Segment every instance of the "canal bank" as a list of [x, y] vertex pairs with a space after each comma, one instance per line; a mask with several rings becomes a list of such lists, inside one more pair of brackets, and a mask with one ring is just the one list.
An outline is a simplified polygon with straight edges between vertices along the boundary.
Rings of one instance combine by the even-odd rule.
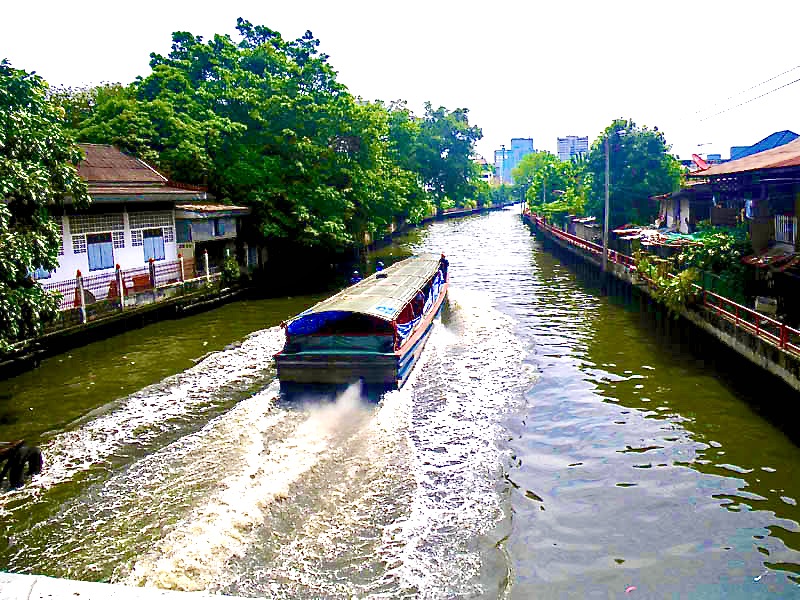
[[[171, 285], [136, 294], [138, 300], [120, 309], [119, 303], [102, 303], [102, 311], [91, 305], [64, 311], [60, 317], [61, 323], [56, 327], [50, 327], [42, 336], [16, 344], [11, 352], [0, 355], [0, 380], [38, 367], [43, 359], [80, 346], [165, 319], [176, 319], [220, 306], [228, 302], [245, 298], [266, 297], [295, 293], [290, 287], [298, 287], [297, 281], [304, 280], [301, 293], [314, 294], [335, 289], [336, 272], [339, 280], [348, 281], [351, 265], [330, 265], [331, 269], [315, 270], [326, 262], [320, 259], [318, 265], [310, 265], [301, 260], [288, 265], [289, 273], [281, 264], [276, 277], [262, 274], [254, 279], [249, 276], [232, 285], [221, 285], [219, 274], [214, 274], [205, 286], [202, 278], [186, 284]], [[424, 227], [435, 221], [460, 218], [504, 209], [514, 203], [470, 209], [449, 209], [425, 218], [420, 224], [405, 224], [366, 246], [358, 254], [364, 273], [374, 269], [372, 257], [382, 249], [390, 246], [395, 240], [420, 227]], [[312, 273], [320, 273], [319, 283], [315, 285], [308, 280]], [[295, 282], [288, 286], [287, 277]], [[281, 282], [278, 286], [273, 285], [276, 279]]]
[[[676, 316], [698, 328], [761, 369], [778, 378], [796, 391], [800, 391], [800, 332], [705, 289], [696, 286], [697, 299], [692, 305], [681, 308]], [[590, 265], [601, 273], [603, 247], [560, 230], [539, 217], [526, 213], [522, 217], [530, 228], [560, 250], [569, 254]], [[631, 288], [657, 302], [650, 282], [635, 271], [632, 257], [610, 250], [606, 284], [611, 285], [615, 284]]]
[[284, 340], [279, 322], [315, 303], [313, 297], [235, 302], [179, 321], [164, 321], [48, 359], [52, 363], [0, 384], [0, 438], [19, 430], [39, 443], [48, 458], [45, 472], [21, 490], [0, 495], [0, 571], [255, 597], [561, 598], [623, 595], [632, 585], [642, 597], [764, 598], [796, 595], [800, 570], [800, 450], [780, 428], [753, 409], [748, 397], [762, 392], [756, 382], [729, 383], [726, 374], [665, 343], [649, 318], [614, 296], [602, 296], [593, 283], [547, 251], [519, 220], [518, 210], [490, 214], [437, 222], [398, 238], [390, 248], [395, 255], [445, 250], [450, 260], [451, 297], [441, 322], [437, 324], [411, 381], [376, 405], [346, 396], [287, 405], [277, 398], [271, 356]]

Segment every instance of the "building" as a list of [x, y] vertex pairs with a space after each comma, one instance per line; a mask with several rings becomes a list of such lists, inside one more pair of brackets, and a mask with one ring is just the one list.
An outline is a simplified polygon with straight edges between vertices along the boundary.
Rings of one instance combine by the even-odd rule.
[[755, 268], [756, 295], [777, 298], [777, 312], [793, 324], [800, 324], [800, 305], [795, 301], [800, 293], [800, 254], [798, 230], [798, 216], [800, 212], [800, 137], [785, 144], [689, 174], [689, 178], [704, 182], [712, 197], [710, 220], [712, 225], [746, 224], [754, 254], [742, 260]]
[[[62, 207], [55, 210], [53, 216], [61, 230], [61, 245], [58, 258], [58, 266], [54, 271], [37, 270], [33, 275], [45, 288], [60, 291], [64, 297], [64, 306], [71, 305], [77, 272], [81, 272], [86, 290], [91, 290], [90, 303], [115, 293], [117, 267], [126, 274], [126, 282], [134, 287], [149, 277], [151, 286], [195, 276], [193, 256], [192, 232], [179, 250], [180, 237], [186, 232], [205, 231], [202, 241], [219, 238], [229, 242], [236, 234], [236, 217], [250, 212], [248, 208], [211, 205], [209, 193], [198, 188], [174, 183], [144, 162], [109, 145], [93, 144], [79, 144], [86, 158], [77, 165], [78, 174], [87, 182], [91, 205], [86, 209], [76, 210], [70, 198], [66, 198]], [[185, 226], [176, 234], [176, 204], [180, 206], [178, 213], [189, 226]], [[179, 252], [184, 252], [185, 261], [179, 261]], [[197, 209], [189, 208], [198, 202], [203, 203]]]
[[510, 170], [506, 168], [508, 164], [509, 154], [504, 145], [501, 150], [494, 150], [494, 156], [495, 178], [500, 183], [511, 183], [511, 179]]
[[513, 171], [519, 164], [524, 156], [534, 152], [533, 142], [532, 138], [511, 138], [511, 149], [506, 149], [504, 145], [500, 150], [494, 150], [494, 161], [496, 177], [503, 183], [509, 184], [513, 183]]
[[480, 179], [488, 184], [492, 184], [494, 180], [494, 175], [490, 166], [486, 160], [482, 157], [475, 158], [475, 162], [479, 169], [479, 175]]
[[574, 156], [582, 154], [587, 154], [589, 150], [588, 136], [582, 137], [569, 135], [569, 136], [557, 138], [558, 148], [558, 156], [561, 161], [568, 161]]

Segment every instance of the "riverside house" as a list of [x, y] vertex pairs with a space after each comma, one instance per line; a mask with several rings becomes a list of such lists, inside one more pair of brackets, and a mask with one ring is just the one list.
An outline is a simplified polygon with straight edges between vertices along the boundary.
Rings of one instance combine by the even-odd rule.
[[[76, 276], [79, 271], [83, 279], [84, 295], [87, 305], [110, 297], [118, 297], [118, 281], [122, 281], [123, 290], [126, 294], [190, 278], [202, 273], [204, 265], [198, 263], [196, 272], [192, 256], [179, 260], [179, 247], [176, 234], [176, 205], [180, 205], [182, 214], [195, 203], [208, 207], [210, 195], [200, 188], [174, 183], [144, 162], [110, 145], [79, 144], [86, 158], [77, 166], [79, 175], [87, 182], [92, 202], [88, 209], [76, 211], [67, 197], [61, 213], [54, 216], [61, 228], [61, 244], [58, 267], [53, 271], [37, 270], [34, 276], [44, 288], [62, 293], [62, 309], [74, 308], [78, 297]], [[211, 233], [225, 231], [219, 235], [229, 242], [235, 237], [236, 219], [228, 219], [221, 228], [214, 219], [215, 211], [201, 211], [193, 215], [198, 223], [205, 221]], [[234, 210], [225, 217], [246, 214], [248, 209], [225, 207]]]
[[800, 323], [800, 307], [796, 300], [800, 293], [800, 254], [798, 250], [798, 215], [800, 211], [800, 138], [784, 145], [710, 167], [688, 176], [696, 181], [702, 182], [712, 196], [711, 223], [715, 224], [715, 215], [729, 213], [738, 221], [747, 223], [754, 253], [743, 261], [755, 268], [754, 278], [756, 282], [755, 295], [776, 299], [778, 314], [784, 316], [790, 324]]

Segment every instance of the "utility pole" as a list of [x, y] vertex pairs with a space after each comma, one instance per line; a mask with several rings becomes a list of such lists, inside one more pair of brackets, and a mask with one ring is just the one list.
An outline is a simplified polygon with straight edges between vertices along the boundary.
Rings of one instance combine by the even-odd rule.
[[602, 271], [604, 274], [607, 270], [608, 244], [609, 216], [609, 136], [606, 135], [604, 145], [605, 143], [605, 161], [604, 210], [603, 244]]

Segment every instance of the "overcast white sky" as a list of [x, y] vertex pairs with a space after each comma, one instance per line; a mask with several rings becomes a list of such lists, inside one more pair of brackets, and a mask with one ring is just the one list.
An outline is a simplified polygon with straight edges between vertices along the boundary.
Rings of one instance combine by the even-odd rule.
[[[694, 152], [719, 152], [727, 159], [731, 145], [751, 145], [776, 130], [790, 129], [800, 134], [800, 82], [704, 121], [699, 120], [800, 78], [798, 32], [800, 1], [690, 1], [540, 0], [472, 1], [408, 0], [404, 2], [231, 0], [221, 2], [166, 0], [56, 2], [37, 0], [4, 0], [0, 5], [0, 54], [16, 67], [37, 72], [52, 84], [74, 85], [130, 81], [149, 72], [149, 52], [168, 53], [173, 31], [182, 30], [207, 38], [215, 33], [233, 33], [237, 16], [279, 31], [286, 38], [294, 38], [311, 29], [350, 92], [368, 99], [406, 99], [416, 111], [429, 99], [435, 105], [469, 108], [471, 122], [480, 126], [485, 134], [477, 149], [491, 162], [493, 150], [514, 137], [532, 137], [536, 148], [555, 152], [557, 136], [588, 135], [591, 142], [614, 117], [631, 117], [640, 125], [659, 126], [682, 159]], [[744, 94], [738, 93], [791, 69], [795, 69]]]

